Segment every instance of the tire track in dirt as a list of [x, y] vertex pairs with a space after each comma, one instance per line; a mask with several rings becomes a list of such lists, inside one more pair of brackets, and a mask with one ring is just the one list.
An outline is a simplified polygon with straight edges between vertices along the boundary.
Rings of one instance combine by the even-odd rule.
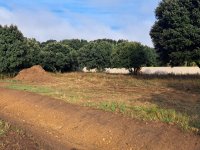
[[29, 131], [48, 146], [47, 149], [107, 149], [112, 150], [116, 149], [131, 150], [172, 150], [200, 150], [200, 137], [188, 133], [184, 133], [174, 126], [168, 125], [161, 123], [149, 122], [147, 123], [111, 113], [84, 107], [68, 104], [62, 101], [31, 93], [0, 88], [0, 117], [11, 122], [13, 122]]

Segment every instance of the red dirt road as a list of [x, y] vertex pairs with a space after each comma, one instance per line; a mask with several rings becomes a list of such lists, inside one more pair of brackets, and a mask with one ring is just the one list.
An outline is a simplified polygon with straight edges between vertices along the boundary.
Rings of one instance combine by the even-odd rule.
[[47, 149], [68, 149], [72, 150], [79, 149], [93, 149], [123, 150], [189, 150], [200, 150], [200, 137], [187, 133], [182, 132], [174, 126], [168, 125], [161, 123], [149, 122], [147, 123], [133, 119], [124, 117], [116, 114], [70, 104], [68, 104], [62, 101], [43, 96], [38, 95], [31, 93], [11, 90], [0, 88], [0, 116], [1, 118], [16, 124], [30, 132], [37, 138], [45, 143]]

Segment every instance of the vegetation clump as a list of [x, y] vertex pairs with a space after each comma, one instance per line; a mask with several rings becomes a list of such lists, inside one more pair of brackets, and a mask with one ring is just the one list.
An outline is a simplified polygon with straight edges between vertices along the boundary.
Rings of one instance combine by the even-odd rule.
[[163, 65], [168, 64], [172, 66], [189, 65], [195, 62], [200, 68], [200, 44], [199, 46], [200, 40], [200, 0], [162, 0], [157, 8], [155, 12], [157, 20], [151, 30], [150, 34], [152, 38], [155, 48], [160, 56], [160, 60]]

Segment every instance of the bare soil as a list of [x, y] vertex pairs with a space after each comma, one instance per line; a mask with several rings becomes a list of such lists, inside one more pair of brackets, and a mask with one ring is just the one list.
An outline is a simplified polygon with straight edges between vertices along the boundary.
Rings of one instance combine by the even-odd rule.
[[50, 82], [52, 81], [52, 77], [50, 73], [46, 72], [41, 66], [37, 65], [27, 69], [25, 69], [19, 72], [17, 76], [16, 75], [15, 80], [26, 81], [35, 83], [39, 83]]
[[8, 132], [4, 135], [0, 137], [0, 150], [26, 150], [24, 149], [31, 150], [37, 150], [42, 149], [42, 145], [38, 144], [40, 143], [36, 141], [36, 139], [30, 135], [27, 134], [23, 132], [21, 133], [19, 133], [15, 131], [10, 131]]
[[178, 150], [200, 150], [200, 137], [193, 134], [184, 132], [172, 125], [168, 125], [163, 123], [138, 121], [138, 120], [125, 117], [112, 113], [75, 105], [69, 104], [59, 100], [53, 99], [48, 97], [26, 92], [10, 90], [2, 88], [0, 88], [0, 117], [17, 125], [32, 133], [39, 140], [43, 141], [47, 145], [45, 149], [98, 149], [107, 149], [112, 150], [116, 149], [131, 150]]

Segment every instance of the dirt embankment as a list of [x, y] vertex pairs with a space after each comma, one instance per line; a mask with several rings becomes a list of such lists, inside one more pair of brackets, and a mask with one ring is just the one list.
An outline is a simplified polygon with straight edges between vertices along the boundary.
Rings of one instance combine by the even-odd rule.
[[25, 92], [4, 89], [0, 87], [0, 116], [4, 119], [15, 123], [28, 130], [46, 143], [53, 149], [107, 149], [112, 150], [116, 149], [131, 150], [178, 150], [200, 150], [200, 137], [181, 131], [173, 126], [161, 123], [149, 122], [147, 123], [124, 117], [111, 113], [84, 107], [72, 105], [59, 100], [53, 99], [47, 97]]

